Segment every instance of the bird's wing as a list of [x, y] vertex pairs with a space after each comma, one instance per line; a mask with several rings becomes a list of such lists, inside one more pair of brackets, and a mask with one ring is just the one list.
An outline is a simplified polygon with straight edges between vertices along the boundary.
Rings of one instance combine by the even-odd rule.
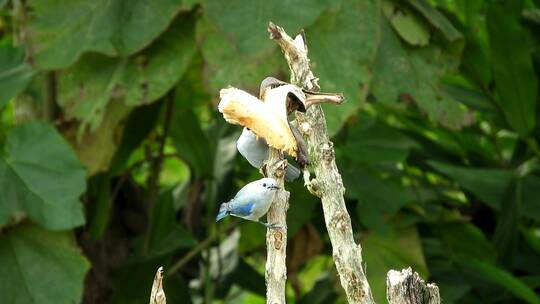
[[285, 175], [285, 179], [290, 182], [295, 180], [300, 176], [301, 172], [300, 170], [293, 165], [292, 164], [288, 164], [286, 168]]
[[252, 166], [259, 168], [262, 166], [263, 162], [268, 156], [268, 151], [269, 149], [267, 143], [262, 139], [257, 139], [256, 135], [251, 132], [245, 128], [240, 136], [237, 141], [237, 148], [241, 155], [245, 157]]
[[250, 195], [252, 195], [257, 192], [253, 192], [256, 190], [254, 186], [256, 186], [254, 184], [250, 183], [249, 183], [237, 192], [237, 193], [233, 199], [233, 201], [242, 202], [249, 201]]
[[244, 203], [233, 204], [231, 208], [231, 214], [235, 215], [236, 216], [245, 217], [250, 215], [252, 211], [254, 204], [253, 202], [246, 202]]

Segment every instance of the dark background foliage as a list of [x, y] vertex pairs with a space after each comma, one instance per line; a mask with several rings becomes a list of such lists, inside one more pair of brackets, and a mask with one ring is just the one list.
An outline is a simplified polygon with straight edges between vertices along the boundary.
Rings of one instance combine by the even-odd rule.
[[[540, 0], [417, 0], [295, 1], [239, 0], [224, 1], [136, 0], [0, 0], [0, 280], [0, 303], [147, 303], [153, 275], [160, 264], [166, 269], [165, 289], [169, 303], [264, 303], [265, 228], [261, 225], [231, 218], [218, 225], [213, 221], [220, 202], [230, 199], [241, 186], [261, 175], [236, 153], [235, 142], [241, 128], [225, 123], [216, 109], [219, 89], [231, 85], [255, 93], [261, 80], [269, 74], [287, 81], [288, 70], [280, 50], [267, 38], [266, 25], [271, 19], [292, 34], [305, 28], [313, 69], [325, 91], [343, 91], [347, 102], [340, 107], [324, 106], [340, 169], [347, 189], [346, 197], [357, 239], [362, 244], [367, 273], [377, 302], [384, 303], [386, 271], [412, 266], [422, 277], [439, 285], [444, 303], [540, 303], [540, 197], [539, 136]], [[297, 181], [286, 186], [291, 193], [289, 214], [288, 273], [287, 295], [291, 303], [345, 303], [334, 267], [320, 203]]]

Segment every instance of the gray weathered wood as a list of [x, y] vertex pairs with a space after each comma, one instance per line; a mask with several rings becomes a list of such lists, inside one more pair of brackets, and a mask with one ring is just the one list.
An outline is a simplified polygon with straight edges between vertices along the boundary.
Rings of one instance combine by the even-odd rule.
[[[321, 198], [326, 225], [333, 249], [333, 258], [349, 303], [374, 303], [371, 291], [362, 266], [361, 246], [354, 241], [350, 217], [347, 211], [343, 195], [345, 191], [342, 180], [336, 165], [333, 144], [328, 138], [324, 113], [319, 105], [313, 105], [308, 108], [305, 115], [297, 115], [297, 124], [300, 130], [306, 138], [309, 148], [311, 164], [316, 175], [316, 179], [310, 180], [307, 174], [305, 174], [305, 182], [310, 192]], [[280, 46], [288, 63], [291, 73], [291, 83], [303, 88], [315, 91], [319, 90], [318, 80], [310, 70], [307, 46], [303, 34], [298, 35], [294, 40], [280, 27], [270, 23], [268, 27], [270, 38], [276, 41]]]
[[434, 284], [426, 284], [420, 277], [420, 276], [409, 267], [401, 271], [390, 270], [387, 275], [387, 299], [390, 304], [440, 304], [439, 288]]

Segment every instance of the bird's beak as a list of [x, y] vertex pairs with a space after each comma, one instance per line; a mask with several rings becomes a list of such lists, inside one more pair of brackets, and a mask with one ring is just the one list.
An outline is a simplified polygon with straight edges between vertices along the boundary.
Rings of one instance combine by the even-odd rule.
[[274, 185], [270, 186], [269, 185], [268, 189], [274, 190], [278, 190], [281, 188], [277, 186], [272, 186]]

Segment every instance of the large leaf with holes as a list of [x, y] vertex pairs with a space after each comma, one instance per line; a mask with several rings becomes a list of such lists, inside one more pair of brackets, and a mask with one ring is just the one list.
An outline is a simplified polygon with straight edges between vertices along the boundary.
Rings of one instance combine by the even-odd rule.
[[28, 32], [35, 62], [41, 68], [50, 69], [66, 67], [75, 61], [85, 51], [95, 51], [111, 56], [132, 54], [150, 44], [159, 34], [165, 30], [171, 21], [183, 7], [188, 9], [189, 5], [183, 5], [181, 0], [81, 0], [41, 0], [29, 2], [32, 12]]
[[[255, 55], [251, 54], [247, 55], [242, 54], [234, 44], [214, 25], [206, 18], [204, 18], [197, 23], [196, 35], [198, 43], [201, 47], [201, 51], [205, 61], [205, 73], [208, 78], [209, 88], [210, 92], [219, 92], [220, 89], [230, 85], [246, 90], [258, 96], [257, 90], [260, 83], [266, 76], [271, 75], [277, 76], [280, 72], [286, 70], [286, 63], [281, 54], [276, 51], [265, 54]], [[266, 36], [265, 40], [270, 40]], [[283, 79], [285, 82], [289, 79]]]
[[5, 225], [11, 219], [26, 215], [45, 228], [57, 230], [72, 228], [84, 224], [84, 216], [79, 197], [86, 189], [85, 178], [85, 171], [69, 145], [52, 126], [42, 123], [35, 122], [14, 127], [8, 135], [4, 150], [0, 155], [0, 225]]
[[255, 54], [259, 54], [269, 50], [276, 45], [265, 35], [269, 20], [283, 27], [291, 34], [296, 34], [302, 29], [315, 21], [330, 1], [326, 0], [297, 0], [289, 1], [285, 4], [278, 1], [256, 0], [251, 1], [239, 0], [222, 1], [220, 0], [207, 0], [204, 2], [208, 18], [212, 21], [223, 34], [221, 35], [231, 37], [234, 45], [238, 48], [239, 51], [248, 56]]
[[315, 25], [307, 29], [309, 54], [315, 75], [320, 78], [321, 90], [326, 91], [343, 92], [345, 96], [345, 103], [339, 106], [325, 106], [325, 113], [329, 134], [333, 135], [337, 133], [347, 119], [356, 113], [365, 97], [371, 78], [370, 66], [374, 61], [378, 46], [380, 30], [379, 31], [380, 5], [379, 0], [368, 0], [351, 3], [345, 2], [340, 4], [325, 12], [319, 19]]
[[25, 88], [34, 74], [33, 70], [25, 61], [25, 55], [23, 49], [15, 48], [9, 46], [5, 46], [0, 48], [0, 108], [2, 108], [10, 99], [14, 97]]
[[497, 3], [491, 3], [488, 8], [487, 23], [492, 54], [493, 75], [495, 82], [495, 90], [498, 95], [497, 102], [511, 127], [521, 135], [525, 136], [532, 131], [535, 125], [538, 91], [538, 79], [535, 73], [529, 47], [530, 43], [528, 32], [520, 25], [521, 9], [512, 9], [508, 6], [519, 4], [523, 1], [511, 1], [507, 6]]
[[193, 15], [182, 15], [171, 25], [170, 29], [153, 44], [142, 52], [129, 57], [119, 58], [112, 58], [97, 54], [88, 54], [63, 74], [60, 80], [60, 91], [59, 102], [66, 112], [68, 116], [82, 121], [83, 127], [88, 126], [93, 130], [100, 125], [103, 118], [103, 113], [109, 100], [113, 99], [117, 102], [123, 100], [128, 106], [132, 106], [149, 103], [163, 96], [181, 78], [195, 51], [193, 32]]
[[0, 297], [3, 303], [24, 304], [39, 303], [43, 304], [70, 303], [80, 303], [82, 299], [83, 288], [85, 275], [90, 267], [89, 263], [80, 252], [71, 233], [65, 232], [55, 232], [47, 231], [31, 225], [23, 225], [7, 232], [0, 237], [0, 277], [5, 278], [0, 286]]
[[454, 68], [456, 58], [448, 54], [438, 46], [432, 45], [418, 49], [413, 49], [406, 47], [401, 43], [388, 22], [384, 20], [381, 25], [382, 31], [381, 43], [373, 70], [374, 75], [371, 91], [377, 102], [392, 104], [400, 101], [408, 103], [413, 103], [434, 122], [450, 129], [458, 129], [470, 125], [473, 121], [473, 116], [441, 88], [441, 77]]

